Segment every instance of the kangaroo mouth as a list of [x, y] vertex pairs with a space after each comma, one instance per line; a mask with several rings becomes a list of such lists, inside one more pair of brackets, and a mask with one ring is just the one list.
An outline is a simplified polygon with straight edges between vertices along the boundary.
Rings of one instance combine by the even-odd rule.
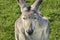
[[28, 31], [27, 33], [30, 35], [34, 34], [33, 33], [33, 31]]
[[28, 35], [32, 35], [33, 34], [33, 30], [29, 31], [25, 31], [25, 34]]

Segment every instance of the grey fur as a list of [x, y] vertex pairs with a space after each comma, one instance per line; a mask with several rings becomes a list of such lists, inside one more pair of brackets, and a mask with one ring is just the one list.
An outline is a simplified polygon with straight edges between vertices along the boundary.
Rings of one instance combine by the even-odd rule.
[[[16, 20], [15, 25], [15, 39], [18, 40], [48, 40], [49, 38], [49, 28], [50, 24], [47, 18], [43, 16], [42, 15], [41, 13], [37, 11], [38, 8], [42, 1], [43, 0], [36, 0], [36, 1], [31, 7], [27, 6], [27, 3], [26, 5], [25, 0], [19, 0], [19, 2], [18, 2], [21, 8], [21, 12], [22, 12], [21, 16]], [[30, 35], [26, 32], [29, 30], [33, 30], [33, 33]], [[32, 7], [33, 6], [35, 7]]]

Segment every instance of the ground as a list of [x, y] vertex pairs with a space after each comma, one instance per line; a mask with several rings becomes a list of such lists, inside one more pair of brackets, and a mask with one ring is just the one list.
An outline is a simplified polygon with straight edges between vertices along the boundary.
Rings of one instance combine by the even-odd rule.
[[[16, 20], [20, 15], [21, 14], [20, 9], [17, 2], [15, 1], [17, 0], [0, 0], [0, 40], [15, 40], [14, 33], [14, 24]], [[50, 35], [49, 39], [52, 40], [60, 40], [60, 0], [43, 0], [42, 6], [41, 4], [39, 11], [40, 10], [42, 14], [48, 18], [50, 22]], [[27, 4], [31, 5], [34, 1], [35, 0], [26, 0]]]

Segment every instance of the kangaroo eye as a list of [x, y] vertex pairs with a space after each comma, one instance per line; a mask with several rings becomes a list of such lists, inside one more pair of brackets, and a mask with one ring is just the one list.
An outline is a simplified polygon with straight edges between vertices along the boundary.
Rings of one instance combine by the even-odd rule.
[[36, 17], [33, 18], [36, 19]]
[[24, 19], [28, 19], [24, 17], [23, 19], [26, 20]]

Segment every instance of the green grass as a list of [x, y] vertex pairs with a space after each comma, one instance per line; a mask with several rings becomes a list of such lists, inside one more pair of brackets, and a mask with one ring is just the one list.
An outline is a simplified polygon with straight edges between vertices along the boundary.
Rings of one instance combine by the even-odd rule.
[[[17, 0], [0, 0], [0, 40], [15, 40], [14, 35], [14, 24], [16, 20], [20, 15], [20, 10], [18, 5], [16, 1]], [[49, 19], [50, 21], [51, 26], [50, 27], [50, 40], [60, 40], [60, 0], [44, 0], [40, 8], [41, 13]], [[27, 0], [27, 2], [26, 0], [27, 4], [31, 5], [34, 1], [35, 0]]]

